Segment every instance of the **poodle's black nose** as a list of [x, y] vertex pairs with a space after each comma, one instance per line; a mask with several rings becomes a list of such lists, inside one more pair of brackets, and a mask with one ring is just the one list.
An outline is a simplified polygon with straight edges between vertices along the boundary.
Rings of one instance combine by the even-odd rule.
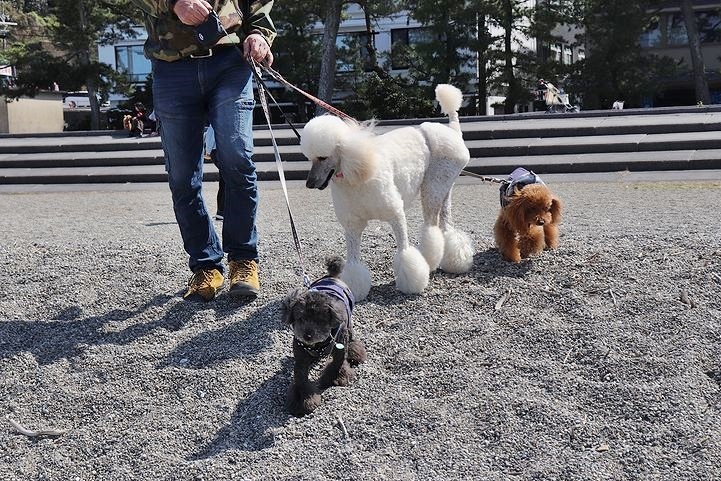
[[537, 225], [542, 226], [546, 223], [545, 222], [543, 219], [541, 219], [537, 221]]
[[311, 333], [305, 333], [304, 335], [304, 339], [308, 341], [312, 339], [312, 337], [313, 337]]

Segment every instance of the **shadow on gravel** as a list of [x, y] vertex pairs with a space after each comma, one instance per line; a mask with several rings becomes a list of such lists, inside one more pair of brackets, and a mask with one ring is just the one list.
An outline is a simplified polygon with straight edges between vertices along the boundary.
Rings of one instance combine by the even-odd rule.
[[102, 315], [82, 318], [82, 309], [75, 305], [58, 313], [55, 319], [46, 321], [10, 321], [0, 323], [0, 358], [8, 358], [18, 353], [27, 351], [33, 354], [39, 364], [49, 364], [63, 358], [70, 358], [81, 353], [83, 348], [88, 345], [117, 344], [127, 344], [143, 336], [159, 327], [177, 331], [176, 317], [173, 313], [175, 306], [162, 318], [150, 322], [135, 324], [118, 332], [103, 332], [103, 327], [112, 322], [123, 322], [141, 314], [148, 309], [163, 306], [174, 297], [167, 295], [159, 295], [133, 310], [116, 309]]
[[286, 390], [293, 374], [293, 357], [285, 357], [278, 372], [266, 381], [253, 393], [239, 402], [228, 425], [220, 429], [213, 440], [201, 450], [189, 456], [188, 461], [196, 461], [214, 457], [227, 450], [259, 451], [273, 446], [275, 440], [273, 429], [283, 426], [291, 417], [285, 412], [284, 403]]
[[398, 290], [394, 282], [390, 282], [372, 286], [368, 296], [363, 302], [367, 302], [375, 305], [386, 306], [399, 305], [422, 297], [422, 294], [405, 294]]
[[523, 278], [531, 270], [534, 261], [527, 259], [517, 264], [503, 260], [500, 255], [497, 249], [493, 248], [474, 255], [474, 260], [472, 269], [468, 275], [474, 277], [480, 283], [490, 283], [495, 279], [500, 277], [517, 278]]
[[[175, 348], [159, 366], [161, 368], [169, 366], [200, 369], [219, 364], [227, 360], [254, 356], [267, 349], [274, 349], [271, 333], [284, 327], [281, 322], [278, 313], [280, 301], [274, 301], [261, 307], [247, 319], [233, 320], [220, 329], [212, 331], [205, 331]], [[215, 315], [218, 320], [238, 316], [237, 304], [232, 301], [218, 299]]]

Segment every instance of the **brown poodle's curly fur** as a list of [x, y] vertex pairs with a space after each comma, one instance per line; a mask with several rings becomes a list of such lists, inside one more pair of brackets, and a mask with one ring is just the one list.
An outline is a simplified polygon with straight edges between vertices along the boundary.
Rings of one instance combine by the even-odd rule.
[[531, 184], [520, 189], [516, 188], [507, 205], [501, 209], [494, 227], [495, 242], [503, 258], [512, 262], [520, 262], [522, 258], [526, 258], [539, 253], [546, 247], [553, 249], [558, 246], [558, 226], [561, 220], [561, 202], [545, 184]]

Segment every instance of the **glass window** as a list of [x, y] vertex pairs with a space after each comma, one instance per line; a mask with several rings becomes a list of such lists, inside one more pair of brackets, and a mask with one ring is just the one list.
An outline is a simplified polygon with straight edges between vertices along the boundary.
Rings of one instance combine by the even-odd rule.
[[121, 46], [115, 47], [116, 66], [116, 70], [123, 72], [127, 75], [129, 80], [134, 83], [139, 83], [144, 82], [152, 70], [151, 63], [144, 55], [143, 49], [143, 45], [133, 45], [129, 46]]
[[411, 47], [419, 44], [430, 43], [433, 39], [433, 34], [431, 30], [426, 28], [419, 27], [415, 28], [391, 29], [392, 58], [392, 69], [405, 69], [409, 67], [403, 53], [404, 47]]
[[646, 48], [659, 47], [662, 45], [662, 37], [659, 19], [657, 18], [653, 20], [642, 34], [640, 38], [640, 44], [642, 48]]
[[550, 48], [551, 52], [551, 59], [558, 62], [561, 62], [562, 58], [561, 59], [562, 53], [562, 45], [560, 44], [552, 44]]
[[569, 65], [573, 63], [573, 53], [572, 48], [568, 47], [569, 46], [564, 46], [564, 59], [563, 63], [567, 65]]
[[583, 49], [579, 49], [577, 55], [577, 60], [580, 61], [585, 60], [585, 50]]
[[701, 43], [721, 43], [721, 14], [717, 11], [707, 11], [703, 12], [696, 12], [696, 17], [699, 33]]
[[356, 70], [357, 65], [361, 64], [364, 70], [368, 70], [370, 66], [370, 55], [367, 48], [368, 40], [368, 32], [353, 32], [351, 33], [339, 34], [336, 38], [336, 46], [338, 53], [336, 63], [338, 72], [351, 72]]
[[668, 46], [680, 46], [687, 45], [687, 34], [683, 14], [679, 12], [668, 15]]

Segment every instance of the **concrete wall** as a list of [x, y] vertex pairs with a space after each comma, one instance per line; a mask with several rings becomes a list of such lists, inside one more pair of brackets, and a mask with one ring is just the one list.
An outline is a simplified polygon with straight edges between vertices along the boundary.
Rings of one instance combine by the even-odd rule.
[[64, 128], [62, 94], [53, 92], [41, 93], [34, 98], [22, 98], [15, 100], [0, 97], [0, 133], [39, 133], [62, 132]]

